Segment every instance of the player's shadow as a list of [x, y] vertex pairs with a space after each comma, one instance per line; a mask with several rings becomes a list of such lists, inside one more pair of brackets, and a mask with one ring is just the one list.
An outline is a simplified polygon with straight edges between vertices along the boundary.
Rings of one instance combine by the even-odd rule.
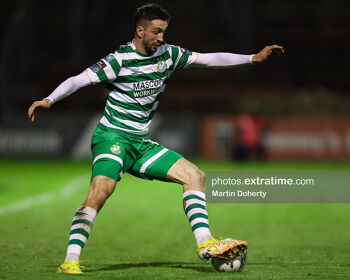
[[184, 269], [193, 270], [199, 272], [214, 272], [213, 268], [212, 267], [207, 265], [205, 266], [201, 266], [196, 263], [174, 262], [151, 262], [149, 263], [128, 263], [109, 265], [98, 269], [86, 270], [84, 271], [87, 272], [105, 271], [114, 270], [120, 270], [132, 268], [149, 267], [165, 267], [179, 269]]

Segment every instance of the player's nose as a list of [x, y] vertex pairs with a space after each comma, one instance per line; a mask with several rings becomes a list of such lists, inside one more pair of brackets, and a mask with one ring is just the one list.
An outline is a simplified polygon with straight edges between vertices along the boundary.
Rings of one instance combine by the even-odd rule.
[[163, 42], [164, 38], [164, 32], [163, 34], [162, 32], [158, 34], [158, 38], [156, 39], [160, 42]]

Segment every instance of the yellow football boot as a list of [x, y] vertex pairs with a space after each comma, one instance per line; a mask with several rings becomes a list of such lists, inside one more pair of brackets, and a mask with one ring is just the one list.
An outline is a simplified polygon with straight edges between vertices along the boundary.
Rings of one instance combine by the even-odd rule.
[[65, 262], [57, 269], [57, 273], [75, 274], [83, 274], [83, 272], [81, 270], [81, 268], [85, 268], [78, 263], [80, 262], [75, 261], [71, 261], [69, 262]]
[[220, 240], [213, 238], [208, 240], [202, 244], [198, 246], [197, 252], [200, 259], [207, 261], [213, 258], [213, 257], [234, 258], [239, 254], [243, 254], [248, 247], [248, 242], [231, 239]]

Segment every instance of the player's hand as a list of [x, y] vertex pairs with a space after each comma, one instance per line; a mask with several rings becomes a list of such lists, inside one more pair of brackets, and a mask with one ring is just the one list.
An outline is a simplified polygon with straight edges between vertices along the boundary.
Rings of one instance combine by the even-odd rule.
[[33, 123], [34, 119], [34, 112], [38, 107], [46, 109], [50, 108], [52, 104], [52, 101], [48, 99], [45, 99], [40, 101], [36, 101], [29, 107], [28, 112], [28, 116], [29, 118]]
[[276, 45], [270, 45], [272, 46], [267, 46], [262, 50], [260, 52], [253, 56], [252, 61], [254, 63], [258, 63], [262, 62], [268, 58], [272, 53], [275, 53], [280, 56], [281, 54], [285, 53], [284, 49], [282, 46]]

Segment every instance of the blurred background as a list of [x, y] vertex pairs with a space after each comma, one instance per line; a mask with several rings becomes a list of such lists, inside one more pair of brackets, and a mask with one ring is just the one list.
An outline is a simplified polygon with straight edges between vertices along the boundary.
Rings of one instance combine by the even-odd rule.
[[208, 159], [245, 160], [325, 160], [348, 161], [350, 157], [350, 130], [349, 97], [350, 83], [348, 67], [348, 54], [350, 47], [350, 2], [345, 0], [280, 1], [276, 0], [158, 1], [75, 0], [67, 1], [14, 0], [2, 2], [0, 33], [1, 38], [0, 77], [0, 157], [43, 157], [62, 156], [76, 158], [90, 158], [89, 146], [91, 134], [103, 112], [106, 97], [103, 84], [85, 88], [57, 103], [48, 111], [37, 112], [35, 123], [30, 123], [25, 113], [33, 101], [45, 98], [64, 80], [79, 73], [122, 45], [132, 40], [134, 34], [133, 17], [136, 8], [148, 2], [157, 2], [173, 15], [166, 37], [167, 42], [198, 52], [230, 52], [246, 54], [256, 53], [269, 44], [279, 44], [285, 47], [286, 54], [280, 57], [276, 55], [262, 64], [227, 70], [187, 69], [175, 73], [170, 80], [152, 124], [151, 138], [185, 156]]

